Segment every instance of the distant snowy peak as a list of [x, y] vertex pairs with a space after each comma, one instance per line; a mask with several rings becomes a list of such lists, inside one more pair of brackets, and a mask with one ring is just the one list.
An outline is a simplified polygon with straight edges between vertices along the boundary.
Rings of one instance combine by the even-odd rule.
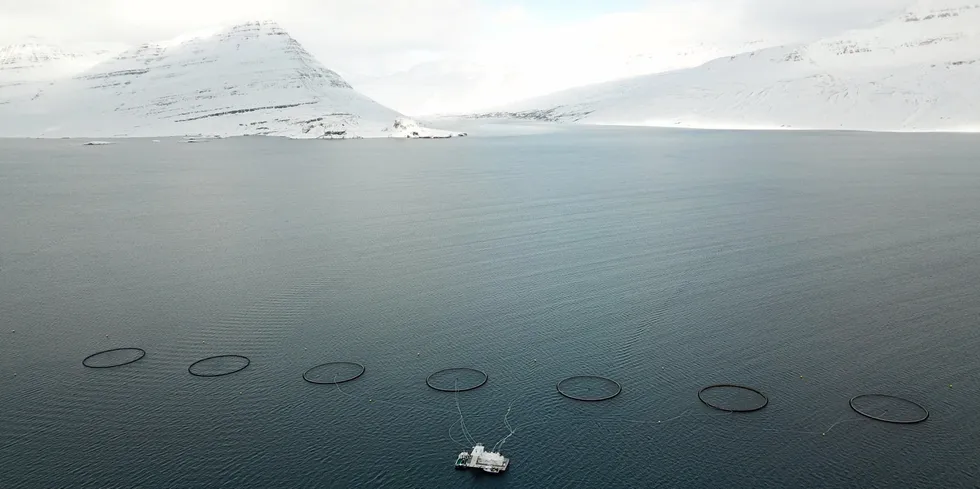
[[898, 18], [874, 28], [854, 31], [815, 43], [807, 48], [814, 60], [819, 64], [836, 65], [842, 67], [850, 65], [856, 68], [865, 68], [866, 62], [879, 66], [909, 66], [923, 63], [940, 64], [974, 61], [980, 54], [980, 3], [943, 0], [933, 0], [918, 3]]
[[112, 53], [108, 50], [68, 50], [56, 45], [44, 43], [33, 39], [27, 42], [9, 45], [0, 47], [0, 84], [6, 83], [16, 83], [32, 81], [45, 81], [73, 74], [88, 68], [107, 58]]
[[[226, 29], [182, 37], [169, 41], [157, 43], [147, 43], [127, 51], [79, 76], [84, 79], [100, 79], [126, 77], [154, 76], [153, 71], [165, 71], [168, 77], [173, 77], [173, 70], [217, 64], [230, 64], [246, 56], [247, 64], [253, 67], [249, 71], [262, 72], [281, 69], [288, 66], [288, 78], [299, 82], [305, 88], [315, 89], [323, 86], [349, 89], [353, 88], [336, 73], [322, 65], [281, 27], [273, 21], [261, 21], [236, 25]], [[268, 70], [261, 67], [268, 63]]]
[[[246, 23], [234, 26], [215, 35], [216, 41], [222, 44], [229, 45], [234, 43], [236, 51], [240, 51], [244, 43], [270, 41], [278, 45], [278, 50], [268, 54], [273, 54], [278, 62], [292, 62], [296, 64], [297, 77], [308, 80], [316, 80], [332, 87], [351, 89], [352, 87], [335, 72], [326, 68], [282, 28], [276, 22], [267, 20]], [[194, 44], [202, 44], [207, 42], [208, 38], [198, 38], [185, 43], [193, 48]], [[255, 62], [261, 61], [256, 58]]]
[[77, 59], [85, 54], [67, 52], [56, 46], [33, 43], [22, 43], [0, 47], [0, 70], [12, 70], [30, 68], [56, 61], [67, 59]]
[[323, 82], [329, 86], [339, 88], [352, 89], [351, 85], [346, 82], [339, 74], [325, 67], [283, 29], [273, 21], [264, 21], [239, 25], [232, 28], [222, 36], [221, 41], [226, 42], [242, 42], [252, 39], [258, 39], [264, 36], [274, 36], [279, 38], [283, 44], [281, 53], [287, 56], [298, 65], [297, 76], [308, 80], [315, 79]]
[[946, 18], [957, 17], [969, 11], [980, 9], [980, 2], [973, 1], [953, 0], [922, 0], [911, 6], [902, 17], [905, 22], [916, 22], [938, 20]]
[[776, 64], [788, 63], [820, 68], [850, 70], [863, 70], [871, 68], [908, 66], [926, 63], [954, 66], [976, 62], [980, 55], [980, 4], [958, 0], [933, 0], [918, 3], [897, 18], [870, 29], [855, 30], [806, 45], [773, 48], [750, 52], [728, 57], [730, 61], [750, 61], [756, 63], [763, 59]]
[[0, 135], [53, 137], [72, 136], [105, 137], [211, 135], [221, 136], [260, 135], [312, 138], [398, 137], [444, 137], [456, 134], [395, 122], [402, 115], [355, 91], [343, 78], [320, 63], [275, 22], [248, 23], [186, 35], [169, 41], [142, 44], [56, 82], [30, 85], [30, 95], [0, 101]]

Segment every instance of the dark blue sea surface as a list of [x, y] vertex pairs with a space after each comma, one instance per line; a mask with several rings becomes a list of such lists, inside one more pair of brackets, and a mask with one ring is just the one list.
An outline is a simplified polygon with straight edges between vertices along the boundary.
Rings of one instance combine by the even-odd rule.
[[[966, 135], [703, 131], [595, 128], [519, 137], [477, 137], [439, 141], [299, 141], [249, 137], [188, 144], [173, 140], [121, 140], [110, 146], [81, 147], [79, 140], [0, 140], [0, 488], [652, 488], [975, 488], [980, 479], [980, 138]], [[867, 393], [894, 394], [920, 403], [931, 411], [925, 423], [895, 426], [863, 418], [848, 407], [850, 397]], [[759, 412], [727, 414], [700, 403], [698, 389], [716, 383], [746, 384], [766, 393], [770, 404]], [[559, 396], [555, 384], [573, 374], [607, 376], [622, 385], [622, 394], [605, 402], [579, 402]], [[501, 446], [511, 468], [499, 476], [452, 470], [457, 453], [477, 441], [492, 446], [514, 432]], [[473, 367], [488, 373], [486, 386], [456, 395], [426, 388], [427, 375], [449, 367]], [[362, 363], [365, 375], [339, 386], [304, 383], [306, 369], [332, 360]], [[225, 377], [194, 378], [187, 367], [199, 359], [224, 353], [248, 356], [247, 369]], [[121, 368], [89, 369], [81, 361], [96, 351], [119, 347], [143, 347], [147, 356]]]

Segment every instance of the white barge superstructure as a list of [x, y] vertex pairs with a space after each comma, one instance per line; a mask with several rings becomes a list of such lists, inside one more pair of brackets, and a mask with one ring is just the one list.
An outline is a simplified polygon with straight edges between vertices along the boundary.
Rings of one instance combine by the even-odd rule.
[[480, 469], [486, 472], [495, 474], [500, 473], [506, 470], [509, 464], [509, 459], [498, 452], [487, 452], [482, 444], [476, 444], [470, 452], [461, 452], [458, 457], [455, 463], [455, 468], [458, 470], [473, 468]]

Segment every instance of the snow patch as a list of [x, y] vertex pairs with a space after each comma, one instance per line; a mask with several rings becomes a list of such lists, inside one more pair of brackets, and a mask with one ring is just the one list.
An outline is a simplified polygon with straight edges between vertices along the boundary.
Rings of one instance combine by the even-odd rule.
[[436, 139], [467, 136], [465, 132], [455, 132], [422, 127], [418, 122], [412, 119], [404, 117], [395, 118], [395, 120], [391, 127], [384, 130], [389, 133], [388, 137], [395, 138], [413, 138]]

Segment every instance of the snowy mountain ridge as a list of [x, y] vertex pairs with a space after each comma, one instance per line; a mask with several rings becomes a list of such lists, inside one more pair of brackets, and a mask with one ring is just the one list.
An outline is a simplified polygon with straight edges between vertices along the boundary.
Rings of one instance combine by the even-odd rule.
[[669, 126], [716, 128], [779, 128], [905, 131], [925, 130], [972, 131], [980, 129], [980, 51], [980, 2], [961, 0], [920, 1], [901, 16], [871, 28], [857, 30], [804, 45], [774, 47], [714, 60], [694, 68], [627, 79], [574, 89], [514, 104], [499, 111], [527, 119], [537, 113], [546, 114], [550, 120], [599, 124]]
[[283, 29], [269, 20], [186, 36], [168, 42], [144, 44], [103, 61], [67, 79], [60, 79], [52, 83], [30, 85], [36, 92], [30, 97], [15, 98], [0, 106], [0, 134], [8, 136], [32, 136], [51, 137], [72, 136], [101, 137], [208, 135], [270, 135], [312, 138], [339, 138], [396, 136], [415, 137], [448, 137], [454, 133], [414, 127], [406, 133], [406, 124], [392, 125], [402, 115], [358, 93], [339, 75], [323, 66]]

